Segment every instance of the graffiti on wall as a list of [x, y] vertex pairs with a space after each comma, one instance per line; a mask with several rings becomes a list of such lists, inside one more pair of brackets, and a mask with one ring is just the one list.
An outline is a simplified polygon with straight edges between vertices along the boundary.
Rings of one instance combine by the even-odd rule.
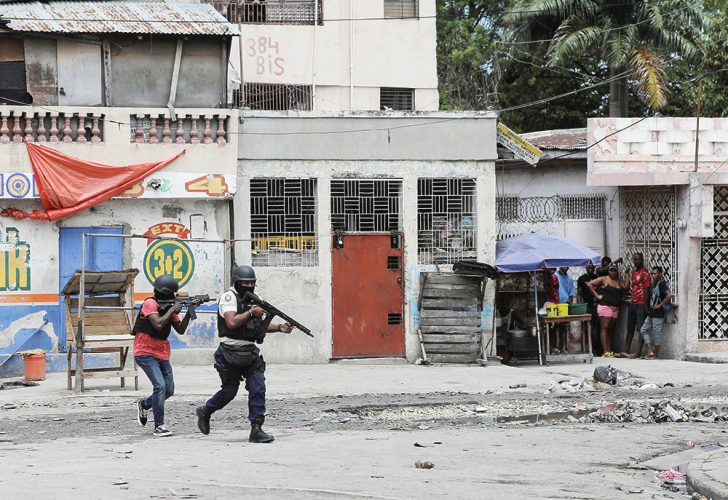
[[26, 242], [20, 240], [20, 232], [15, 227], [7, 227], [4, 232], [0, 229], [0, 291], [25, 291], [30, 289], [30, 267], [29, 263], [30, 255], [30, 245]]
[[154, 280], [163, 274], [169, 274], [179, 281], [179, 286], [182, 287], [189, 282], [194, 272], [195, 263], [193, 255], [188, 245], [181, 240], [189, 237], [190, 230], [182, 224], [173, 222], [162, 222], [150, 227], [143, 235], [150, 237], [163, 236], [172, 236], [178, 239], [164, 239], [160, 240], [152, 239], [147, 240], [147, 249], [144, 256], [144, 273], [148, 281], [153, 284]]

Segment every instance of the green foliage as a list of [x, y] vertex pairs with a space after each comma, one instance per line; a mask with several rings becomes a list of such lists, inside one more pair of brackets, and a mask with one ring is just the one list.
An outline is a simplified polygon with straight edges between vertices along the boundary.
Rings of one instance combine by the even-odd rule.
[[[659, 109], [667, 103], [668, 82], [665, 66], [667, 59], [679, 59], [689, 62], [699, 61], [706, 21], [701, 2], [694, 0], [622, 0], [618, 2], [610, 0], [515, 0], [503, 19], [511, 26], [514, 39], [522, 41], [548, 39], [547, 63], [551, 66], [572, 64], [576, 60], [597, 60], [609, 67], [611, 75], [621, 75], [626, 70], [639, 83], [641, 94], [652, 109]], [[626, 103], [623, 99], [620, 85], [612, 85], [610, 114], [622, 115], [626, 114]]]

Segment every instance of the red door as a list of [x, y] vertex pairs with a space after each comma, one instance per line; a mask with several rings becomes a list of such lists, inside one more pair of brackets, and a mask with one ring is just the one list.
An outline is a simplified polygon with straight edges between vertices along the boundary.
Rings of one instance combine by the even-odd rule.
[[335, 236], [332, 254], [333, 331], [333, 357], [353, 357], [404, 356], [403, 277], [403, 239], [400, 233], [344, 233], [342, 248], [337, 245]]

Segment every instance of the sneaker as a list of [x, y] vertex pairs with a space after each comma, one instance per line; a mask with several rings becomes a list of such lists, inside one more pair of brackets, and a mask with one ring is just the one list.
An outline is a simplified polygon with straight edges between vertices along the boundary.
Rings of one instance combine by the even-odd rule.
[[162, 425], [155, 427], [153, 434], [154, 437], [164, 437], [171, 436], [172, 432], [163, 425]]
[[143, 399], [139, 399], [137, 403], [137, 409], [138, 413], [137, 416], [137, 420], [140, 426], [145, 426], [148, 420], [147, 416], [148, 410], [143, 407]]

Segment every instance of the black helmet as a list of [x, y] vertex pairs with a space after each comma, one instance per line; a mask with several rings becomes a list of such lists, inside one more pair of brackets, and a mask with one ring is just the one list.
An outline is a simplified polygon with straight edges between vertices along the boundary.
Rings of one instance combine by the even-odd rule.
[[173, 276], [169, 275], [162, 275], [155, 279], [153, 286], [155, 291], [163, 295], [171, 295], [175, 293], [179, 290], [179, 286], [178, 281]]
[[244, 266], [238, 266], [233, 269], [232, 276], [232, 280], [233, 284], [242, 281], [249, 281], [256, 282], [256, 275], [254, 270], [252, 267], [243, 265]]

